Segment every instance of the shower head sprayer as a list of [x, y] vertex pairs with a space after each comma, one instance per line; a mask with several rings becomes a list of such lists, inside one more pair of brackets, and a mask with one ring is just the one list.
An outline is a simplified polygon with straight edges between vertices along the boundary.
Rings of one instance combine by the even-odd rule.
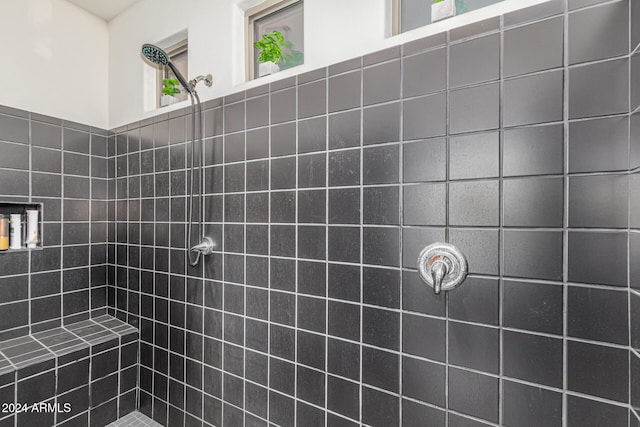
[[142, 49], [142, 53], [145, 58], [151, 62], [157, 65], [166, 65], [170, 62], [167, 54], [160, 48], [154, 45], [150, 44], [143, 44]]
[[150, 44], [143, 44], [142, 49], [142, 53], [145, 58], [154, 65], [168, 66], [176, 77], [179, 82], [189, 93], [193, 93], [193, 88], [188, 84], [186, 80], [179, 71], [173, 64], [170, 60], [166, 52], [162, 49], [154, 45]]

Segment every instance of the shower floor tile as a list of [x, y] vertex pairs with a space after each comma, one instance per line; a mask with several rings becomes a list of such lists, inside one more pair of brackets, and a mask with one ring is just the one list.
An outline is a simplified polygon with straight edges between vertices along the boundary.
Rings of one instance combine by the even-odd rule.
[[131, 413], [106, 426], [107, 427], [162, 427], [162, 425], [149, 418], [143, 414], [137, 411]]

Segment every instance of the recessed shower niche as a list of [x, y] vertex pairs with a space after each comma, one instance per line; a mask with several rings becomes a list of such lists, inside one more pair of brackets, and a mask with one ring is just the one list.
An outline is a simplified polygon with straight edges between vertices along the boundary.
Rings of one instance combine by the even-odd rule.
[[0, 253], [22, 251], [30, 249], [42, 249], [43, 245], [42, 233], [43, 203], [22, 203], [0, 202]]

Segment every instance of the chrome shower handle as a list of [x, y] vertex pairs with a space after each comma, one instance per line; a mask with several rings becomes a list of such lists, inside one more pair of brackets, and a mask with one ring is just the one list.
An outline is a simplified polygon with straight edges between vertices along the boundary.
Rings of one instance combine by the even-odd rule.
[[190, 251], [199, 252], [203, 255], [209, 255], [214, 252], [215, 246], [215, 242], [209, 237], [206, 236], [201, 239], [200, 243], [199, 243], [194, 246], [190, 248]]
[[431, 275], [433, 282], [433, 286], [435, 294], [439, 294], [441, 290], [442, 282], [444, 278], [448, 274], [448, 269], [445, 263], [441, 261], [436, 261], [432, 263], [431, 270]]
[[434, 289], [434, 293], [438, 294], [443, 290], [447, 291], [458, 287], [465, 280], [468, 270], [468, 266], [466, 258], [459, 249], [452, 245], [445, 243], [435, 243], [424, 248], [419, 255], [417, 262], [419, 276], [428, 285]]

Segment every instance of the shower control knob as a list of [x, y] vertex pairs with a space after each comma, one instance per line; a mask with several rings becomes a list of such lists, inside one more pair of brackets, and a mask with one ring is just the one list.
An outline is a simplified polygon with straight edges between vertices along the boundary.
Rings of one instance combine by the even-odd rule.
[[434, 243], [424, 248], [418, 257], [417, 263], [419, 276], [426, 284], [433, 288], [435, 293], [438, 294], [443, 290], [448, 291], [460, 286], [466, 277], [468, 270], [468, 265], [465, 257], [459, 249], [452, 245], [447, 243]]

